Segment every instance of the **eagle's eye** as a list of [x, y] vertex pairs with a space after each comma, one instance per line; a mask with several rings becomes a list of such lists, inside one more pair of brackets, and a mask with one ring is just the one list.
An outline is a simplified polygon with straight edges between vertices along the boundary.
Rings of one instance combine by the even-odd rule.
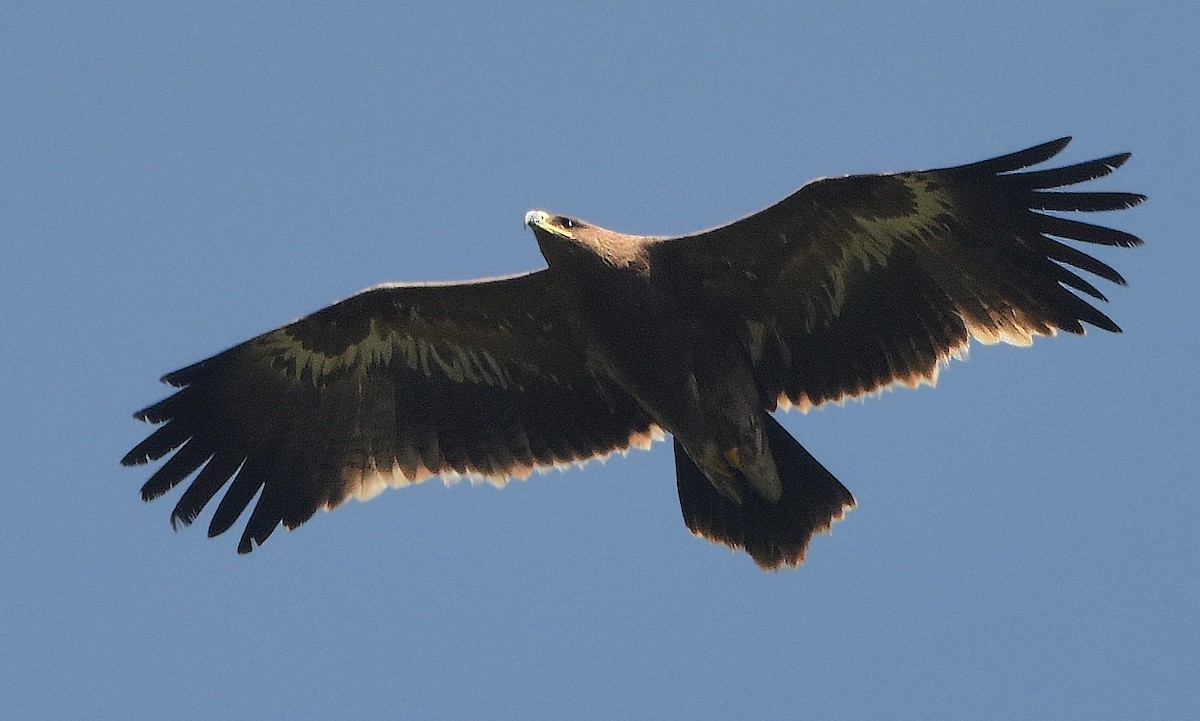
[[564, 217], [557, 218], [559, 226], [565, 229], [571, 229], [576, 227], [577, 223], [570, 218]]

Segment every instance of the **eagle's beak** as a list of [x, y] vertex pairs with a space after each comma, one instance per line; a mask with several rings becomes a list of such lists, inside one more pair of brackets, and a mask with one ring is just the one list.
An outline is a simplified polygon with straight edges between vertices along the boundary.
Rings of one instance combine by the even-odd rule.
[[556, 225], [551, 222], [551, 215], [547, 212], [543, 210], [532, 210], [527, 213], [525, 217], [525, 224], [532, 229], [540, 229], [547, 233], [569, 239], [573, 238], [572, 234], [567, 230]]

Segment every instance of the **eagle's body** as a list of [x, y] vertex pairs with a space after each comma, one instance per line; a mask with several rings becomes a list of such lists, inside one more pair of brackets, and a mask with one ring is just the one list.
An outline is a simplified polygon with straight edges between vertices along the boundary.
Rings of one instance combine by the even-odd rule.
[[[765, 405], [754, 382], [752, 366], [734, 332], [675, 294], [670, 284], [650, 273], [652, 246], [661, 239], [646, 236], [618, 235], [575, 219], [555, 219], [541, 210], [526, 215], [549, 266], [547, 273], [558, 278], [588, 338], [590, 355], [645, 411], [657, 425], [672, 434], [718, 490], [734, 502], [742, 501], [735, 480], [737, 470], [745, 471], [746, 479], [773, 503], [781, 494], [780, 480], [764, 434]], [[739, 468], [730, 467], [736, 457]]]
[[549, 267], [526, 275], [460, 284], [379, 286], [165, 377], [182, 390], [137, 415], [164, 425], [124, 457], [129, 465], [175, 453], [145, 484], [142, 496], [154, 499], [198, 470], [172, 515], [186, 524], [231, 480], [209, 526], [211, 536], [227, 530], [261, 490], [238, 549], [247, 552], [282, 523], [294, 528], [322, 508], [436, 475], [471, 475], [498, 482], [543, 467], [579, 462], [673, 434], [681, 505], [686, 523], [696, 533], [748, 552], [765, 568], [799, 564], [813, 533], [827, 528], [855, 503], [848, 491], [769, 415], [780, 405], [806, 407], [872, 392], [892, 384], [933, 383], [941, 363], [963, 351], [970, 339], [1028, 344], [1033, 336], [1083, 332], [1083, 322], [1114, 332], [1118, 327], [1070, 289], [1103, 300], [1103, 295], [1068, 266], [1123, 284], [1115, 270], [1058, 239], [1123, 246], [1141, 243], [1133, 235], [1040, 212], [1128, 208], [1144, 198], [1130, 193], [1050, 191], [1108, 174], [1129, 157], [1120, 155], [1047, 171], [1014, 172], [1057, 154], [1066, 139], [987, 161], [940, 170], [816, 180], [774, 206], [723, 227], [672, 239], [627, 235], [540, 210], [526, 215]]

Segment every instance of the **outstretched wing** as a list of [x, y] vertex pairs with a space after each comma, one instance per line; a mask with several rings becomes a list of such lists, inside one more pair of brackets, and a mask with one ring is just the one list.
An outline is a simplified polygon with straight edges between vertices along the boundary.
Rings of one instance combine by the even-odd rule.
[[172, 520], [189, 524], [232, 477], [208, 529], [210, 537], [227, 531], [262, 489], [237, 548], [243, 553], [266, 540], [280, 522], [293, 529], [322, 508], [334, 508], [352, 495], [369, 498], [387, 486], [405, 486], [436, 474], [470, 474], [499, 482], [537, 468], [580, 461], [649, 442], [659, 432], [636, 403], [590, 361], [575, 320], [559, 301], [559, 290], [546, 271], [516, 277], [462, 284], [381, 286], [362, 293], [163, 378], [182, 390], [136, 414], [137, 419], [164, 424], [123, 458], [124, 465], [141, 464], [175, 451], [141, 489], [144, 500], [158, 497], [200, 469], [174, 509]]
[[663, 281], [722, 319], [742, 336], [766, 398], [803, 408], [871, 392], [897, 382], [911, 386], [934, 381], [941, 363], [964, 350], [970, 339], [1028, 345], [1034, 335], [1052, 335], [1058, 330], [1083, 334], [1085, 323], [1116, 333], [1119, 326], [1070, 289], [1104, 301], [1104, 295], [1071, 267], [1124, 285], [1115, 269], [1062, 241], [1129, 247], [1142, 242], [1130, 234], [1039, 211], [1100, 211], [1132, 207], [1145, 199], [1143, 195], [1115, 192], [1064, 192], [1053, 190], [1108, 175], [1130, 157], [1122, 154], [1059, 168], [1029, 172], [1014, 172], [1054, 157], [1071, 139], [1067, 138], [975, 164], [936, 170], [823, 179], [811, 182], [780, 203], [731, 224], [695, 235], [666, 240], [655, 247], [653, 265]]

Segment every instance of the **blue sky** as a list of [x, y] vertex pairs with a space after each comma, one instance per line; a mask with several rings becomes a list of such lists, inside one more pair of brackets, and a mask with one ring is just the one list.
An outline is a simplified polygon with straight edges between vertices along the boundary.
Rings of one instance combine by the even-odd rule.
[[[496, 3], [460, 8], [295, 4], [8, 4], [0, 13], [0, 282], [3, 521], [0, 525], [0, 696], [12, 718], [757, 718], [761, 719], [1184, 718], [1200, 706], [1197, 448], [1196, 273], [1200, 260], [1195, 228], [1200, 10], [1192, 3], [1016, 3], [997, 4], [606, 4], [601, 7]], [[1150, 203], [1103, 219], [1146, 238], [1145, 248], [1098, 252], [1130, 280], [1105, 309], [1127, 332], [1041, 340], [1029, 349], [978, 346], [928, 387], [782, 419], [857, 496], [860, 508], [813, 544], [805, 567], [773, 575], [685, 531], [676, 501], [669, 445], [498, 489], [431, 483], [346, 506], [239, 558], [233, 536], [207, 540], [201, 526], [173, 534], [167, 521], [175, 496], [146, 506], [137, 496], [148, 471], [116, 463], [149, 429], [129, 414], [165, 394], [156, 377], [380, 281], [469, 278], [538, 268], [543, 260], [521, 220], [527, 208], [546, 207], [631, 232], [674, 233], [715, 225], [771, 203], [814, 176], [928, 167], [976, 160], [1073, 133], [1066, 162], [1133, 150], [1133, 161], [1098, 187], [1148, 193]]]

